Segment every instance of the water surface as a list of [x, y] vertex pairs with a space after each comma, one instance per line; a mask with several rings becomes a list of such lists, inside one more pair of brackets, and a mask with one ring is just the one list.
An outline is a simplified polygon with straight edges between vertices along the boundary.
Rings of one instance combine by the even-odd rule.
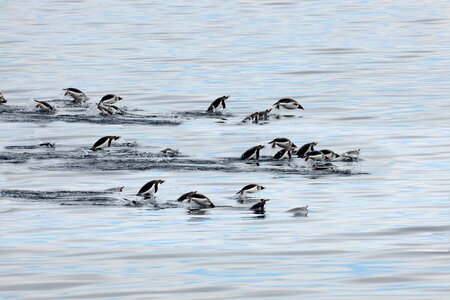
[[[23, 113], [0, 113], [2, 156], [14, 152], [16, 163], [0, 161], [1, 219], [0, 233], [1, 297], [8, 299], [31, 299], [130, 298], [174, 298], [211, 299], [260, 298], [363, 299], [445, 299], [449, 292], [449, 180], [450, 147], [449, 138], [449, 4], [445, 1], [376, 2], [358, 1], [330, 2], [304, 1], [242, 1], [191, 3], [184, 1], [113, 1], [105, 5], [90, 1], [2, 1], [0, 31], [0, 89], [10, 105], [22, 108]], [[318, 141], [320, 147], [341, 152], [361, 148], [361, 162], [338, 165], [349, 173], [315, 172], [299, 159], [279, 164], [264, 162], [259, 167], [234, 161], [249, 147], [271, 141], [274, 137], [288, 137], [297, 144]], [[113, 169], [86, 162], [83, 150], [89, 148], [100, 136], [116, 134], [138, 144], [131, 149], [156, 155], [167, 146], [181, 150], [183, 167], [162, 166], [163, 159], [140, 169], [136, 162]], [[48, 119], [32, 112], [33, 99], [61, 99], [64, 87], [80, 87], [89, 97], [91, 106], [81, 109], [64, 107], [65, 102], [54, 101], [58, 113]], [[267, 124], [241, 124], [241, 120], [251, 113], [268, 108], [281, 97], [297, 98], [306, 110], [291, 117], [272, 118]], [[133, 116], [124, 121], [99, 119], [93, 103], [109, 92], [123, 96], [123, 105]], [[197, 212], [166, 205], [193, 188], [209, 196], [218, 208]], [[126, 207], [123, 198], [131, 198], [146, 181], [161, 178], [166, 180], [157, 195], [158, 208], [149, 203], [141, 207]], [[268, 198], [265, 214], [255, 214], [233, 197], [242, 186], [254, 182], [267, 187], [253, 199]], [[217, 97], [231, 94], [225, 119], [198, 115]], [[52, 158], [29, 153], [47, 153], [48, 149], [7, 149], [11, 146], [30, 146], [43, 142], [56, 142], [56, 151], [67, 156]], [[309, 204], [309, 215], [295, 215], [285, 211]], [[124, 185], [124, 192], [103, 194], [103, 190]], [[276, 152], [268, 147], [262, 151], [265, 158]], [[55, 191], [68, 191], [53, 197]], [[269, 166], [277, 170], [260, 170]]]

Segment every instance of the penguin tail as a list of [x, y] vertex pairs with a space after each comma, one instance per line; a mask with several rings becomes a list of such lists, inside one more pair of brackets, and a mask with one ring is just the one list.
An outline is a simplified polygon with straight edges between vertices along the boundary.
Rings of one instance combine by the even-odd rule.
[[214, 208], [215, 206], [212, 202], [210, 206], [212, 208]]

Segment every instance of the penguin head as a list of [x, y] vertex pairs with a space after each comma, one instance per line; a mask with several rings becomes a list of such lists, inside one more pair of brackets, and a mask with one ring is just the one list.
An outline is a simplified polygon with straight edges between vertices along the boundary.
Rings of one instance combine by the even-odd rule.
[[160, 185], [161, 184], [165, 182], [165, 180], [159, 180]]

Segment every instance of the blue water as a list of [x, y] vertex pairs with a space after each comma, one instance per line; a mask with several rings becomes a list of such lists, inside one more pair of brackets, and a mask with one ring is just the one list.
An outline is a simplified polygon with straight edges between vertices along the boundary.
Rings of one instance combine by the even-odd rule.
[[[74, 122], [21, 120], [23, 112], [9, 117], [0, 111], [0, 153], [22, 153], [28, 150], [7, 150], [6, 146], [56, 142], [56, 149], [79, 155], [103, 135], [117, 134], [129, 141], [137, 141], [137, 150], [156, 153], [167, 147], [176, 148], [190, 159], [222, 160], [237, 158], [249, 147], [286, 136], [299, 145], [318, 140], [319, 147], [341, 152], [361, 148], [360, 162], [338, 165], [349, 173], [325, 174], [311, 170], [300, 158], [274, 166], [291, 170], [310, 170], [302, 173], [263, 172], [251, 165], [237, 164], [239, 171], [201, 170], [163, 168], [103, 170], [88, 165], [74, 170], [65, 159], [30, 159], [21, 163], [0, 162], [0, 190], [40, 191], [98, 191], [124, 185], [124, 191], [102, 206], [87, 201], [66, 205], [70, 199], [40, 200], [27, 197], [2, 197], [0, 204], [0, 297], [7, 299], [153, 298], [220, 299], [252, 298], [371, 299], [446, 299], [449, 293], [450, 147], [449, 138], [450, 6], [447, 1], [374, 2], [366, 1], [239, 1], [194, 3], [183, 1], [111, 1], [107, 4], [90, 1], [0, 1], [0, 90], [10, 106], [32, 111], [33, 99], [64, 99], [61, 88], [78, 87], [88, 95], [90, 107], [76, 112], [96, 116], [95, 104], [104, 95], [112, 92], [125, 98], [120, 105], [133, 112], [180, 120], [181, 125], [163, 126]], [[189, 213], [183, 206], [156, 210], [152, 205], [128, 208], [122, 198], [134, 199], [138, 189], [150, 179], [166, 179], [155, 199], [162, 206], [193, 189], [208, 195], [218, 208]], [[297, 98], [305, 110], [289, 118], [271, 119], [266, 125], [239, 123], [249, 113], [266, 109], [281, 97]], [[253, 197], [269, 199], [265, 214], [255, 214], [233, 197], [240, 188], [253, 181], [267, 188]], [[230, 95], [226, 120], [182, 114], [187, 111], [204, 111], [217, 96]], [[286, 210], [309, 204], [308, 216], [295, 216]], [[68, 111], [61, 102], [55, 102], [57, 116]], [[275, 151], [266, 146], [262, 156], [274, 155]]]

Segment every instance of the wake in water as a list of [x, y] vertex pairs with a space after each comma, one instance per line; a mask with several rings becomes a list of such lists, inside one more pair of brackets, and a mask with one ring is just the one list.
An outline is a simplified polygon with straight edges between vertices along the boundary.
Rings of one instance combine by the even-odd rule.
[[92, 147], [87, 145], [71, 150], [59, 150], [57, 145], [50, 143], [40, 143], [36, 145], [10, 146], [5, 147], [6, 151], [0, 152], [0, 163], [24, 163], [32, 159], [36, 161], [44, 161], [55, 160], [55, 163], [37, 166], [39, 169], [46, 168], [50, 170], [99, 170], [103, 171], [116, 170], [143, 170], [158, 169], [188, 171], [211, 171], [236, 172], [263, 172], [283, 174], [291, 174], [312, 176], [331, 175], [356, 175], [367, 174], [359, 170], [359, 158], [349, 161], [329, 161], [321, 163], [307, 164], [300, 159], [278, 160], [268, 156], [261, 156], [258, 161], [246, 161], [238, 158], [204, 159], [191, 158], [182, 154], [178, 150], [166, 149], [159, 152], [150, 152], [140, 150], [136, 142], [126, 142], [115, 144], [105, 150], [97, 151], [86, 150]]

